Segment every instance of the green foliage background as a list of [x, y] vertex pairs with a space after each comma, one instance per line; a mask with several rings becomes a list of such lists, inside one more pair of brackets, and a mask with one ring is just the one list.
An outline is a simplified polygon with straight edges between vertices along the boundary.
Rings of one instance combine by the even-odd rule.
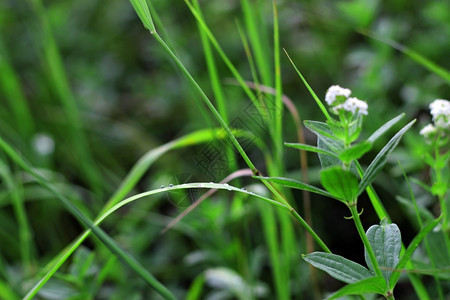
[[[176, 67], [143, 27], [129, 2], [121, 0], [77, 0], [45, 1], [39, 10], [39, 1], [7, 1], [0, 2], [0, 135], [12, 144], [86, 214], [94, 218], [137, 160], [148, 151], [193, 131], [218, 126]], [[388, 120], [405, 111], [408, 119], [418, 118], [418, 123], [392, 157], [391, 163], [377, 179], [375, 187], [392, 217], [399, 226], [406, 244], [418, 228], [395, 198], [399, 195], [408, 196], [408, 191], [396, 161], [400, 161], [407, 172], [427, 182], [428, 171], [422, 161], [423, 143], [416, 133], [429, 121], [428, 104], [435, 99], [450, 97], [449, 82], [388, 44], [363, 34], [368, 32], [385, 40], [394, 40], [417, 52], [444, 69], [450, 69], [450, 5], [448, 1], [359, 0], [349, 1], [287, 1], [277, 1], [281, 47], [285, 48], [317, 94], [323, 98], [328, 87], [333, 84], [351, 88], [355, 96], [369, 103], [369, 115], [365, 120], [366, 137]], [[273, 299], [275, 293], [269, 254], [265, 245], [259, 210], [270, 210], [271, 206], [220, 191], [199, 206], [173, 229], [164, 234], [159, 233], [170, 220], [184, 210], [189, 203], [174, 203], [174, 195], [161, 194], [125, 207], [106, 221], [103, 227], [122, 247], [131, 253], [178, 297], [185, 298], [189, 290], [194, 300], [197, 287], [202, 299], [231, 295], [245, 299], [250, 296], [240, 290], [255, 290], [254, 298]], [[39, 278], [43, 267], [84, 229], [51, 195], [1, 154], [3, 177], [0, 188], [0, 291], [14, 299], [23, 296]], [[39, 293], [37, 299], [156, 299], [154, 292], [110, 253], [95, 237], [86, 241]], [[183, 1], [155, 0], [150, 3], [161, 19], [155, 21], [159, 32], [170, 44], [208, 95], [212, 93], [197, 24]], [[220, 180], [244, 163], [239, 159], [212, 176], [197, 163], [205, 146], [200, 144], [169, 152], [158, 159], [135, 188], [134, 192], [145, 191], [173, 183], [174, 179], [207, 182]], [[205, 19], [222, 47], [245, 79], [252, 80], [252, 75], [237, 26], [246, 29], [240, 1], [200, 1]], [[314, 228], [336, 253], [363, 262], [363, 248], [351, 223], [343, 220], [345, 207], [314, 195], [312, 202]], [[292, 99], [302, 119], [323, 120], [321, 113], [286, 57], [281, 55], [282, 91]], [[303, 229], [295, 225], [295, 244], [291, 253], [278, 253], [291, 258], [289, 293], [293, 299], [312, 297], [307, 266], [299, 256], [306, 251]], [[230, 123], [238, 118], [245, 124], [251, 124], [250, 117], [242, 111], [251, 104], [243, 92], [231, 82], [232, 75], [218, 58], [217, 66], [223, 86]], [[248, 1], [259, 14], [259, 33], [267, 47], [263, 49], [270, 56], [272, 52], [272, 5], [270, 1]], [[23, 247], [14, 196], [25, 202], [26, 221], [31, 229], [28, 265], [20, 258]], [[286, 177], [300, 178], [298, 152], [284, 147], [282, 161]], [[203, 279], [214, 277], [214, 267], [243, 280], [243, 287]], [[54, 142], [54, 152], [43, 155], [34, 146], [40, 134], [47, 134]], [[285, 111], [283, 141], [296, 142], [296, 127]], [[365, 226], [378, 223], [368, 201], [362, 198]], [[253, 143], [247, 152], [265, 174], [264, 157]], [[322, 291], [333, 291], [340, 285], [323, 274], [318, 274]], [[318, 159], [309, 153], [310, 182], [318, 183]], [[231, 183], [236, 186], [249, 186], [261, 190], [257, 180], [245, 178]], [[399, 299], [415, 298], [407, 283], [399, 287]], [[418, 200], [425, 205], [431, 205], [431, 197], [417, 188]], [[294, 193], [292, 197], [298, 207], [302, 207], [302, 193]], [[387, 136], [372, 149], [374, 154], [389, 140]], [[315, 144], [315, 137], [307, 132], [307, 143]], [[273, 71], [273, 61], [268, 61], [269, 69]], [[265, 144], [269, 142], [265, 136], [259, 136]]]

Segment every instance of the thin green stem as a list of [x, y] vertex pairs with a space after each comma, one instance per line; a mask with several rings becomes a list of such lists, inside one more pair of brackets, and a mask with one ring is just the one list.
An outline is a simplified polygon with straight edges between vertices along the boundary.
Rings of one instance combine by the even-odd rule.
[[375, 270], [376, 275], [382, 277], [384, 277], [383, 276], [374, 252], [372, 247], [367, 237], [359, 216], [356, 205], [356, 200], [354, 205], [350, 205], [348, 206], [350, 210], [356, 227], [362, 241], [368, 253], [371, 262]]
[[296, 66], [293, 61], [290, 57], [288, 53], [285, 49], [283, 49], [286, 55], [294, 68], [308, 90], [313, 97], [320, 109], [328, 121], [332, 122], [332, 119], [327, 110], [323, 104], [317, 96], [306, 80]]

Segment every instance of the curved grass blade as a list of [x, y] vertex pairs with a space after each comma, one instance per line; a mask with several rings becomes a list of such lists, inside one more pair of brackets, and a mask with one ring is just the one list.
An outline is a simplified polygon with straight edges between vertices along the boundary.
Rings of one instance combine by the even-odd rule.
[[41, 185], [55, 195], [69, 212], [82, 224], [93, 232], [105, 245], [110, 251], [128, 265], [132, 269], [164, 298], [167, 299], [176, 299], [174, 295], [140, 264], [136, 259], [126, 252], [107, 234], [99, 227], [98, 227], [87, 217], [67, 198], [62, 194], [50, 183], [41, 175], [34, 170], [15, 150], [0, 137], [0, 147], [12, 160], [33, 177]]
[[[120, 201], [127, 196], [154, 162], [161, 156], [169, 151], [193, 145], [199, 144], [213, 140], [223, 136], [223, 129], [206, 129], [197, 131], [186, 135], [149, 151], [138, 160], [125, 178], [121, 183], [115, 193], [113, 194], [105, 205], [100, 215], [106, 212]], [[92, 230], [87, 230], [68, 246], [53, 260], [45, 267], [45, 274], [33, 287], [27, 294], [26, 299], [31, 299], [54, 274], [70, 256], [89, 235]]]
[[357, 282], [374, 276], [368, 269], [361, 265], [355, 262], [338, 255], [321, 252], [315, 252], [306, 255], [302, 255], [303, 259], [317, 268], [322, 270], [326, 272], [331, 276], [336, 279], [344, 282], [349, 284]]
[[[236, 138], [231, 131], [229, 127], [220, 115], [208, 97], [200, 86], [176, 55], [160, 36], [155, 31], [152, 35], [164, 49], [193, 86], [199, 93], [201, 97], [223, 129], [225, 130], [229, 138], [247, 165], [255, 175], [260, 175], [260, 173], [248, 156]], [[332, 252], [302, 217], [291, 207], [287, 201], [269, 182], [262, 180], [263, 184], [273, 193], [280, 202], [291, 208], [290, 212], [304, 228], [308, 231], [319, 246], [326, 252]], [[199, 22], [203, 24], [203, 22], [194, 9], [188, 0], [184, 1], [189, 7]], [[248, 89], [245, 85], [245, 83], [242, 79], [242, 84]], [[210, 32], [206, 31], [209, 37], [210, 37]], [[211, 39], [212, 43], [215, 47], [213, 39]], [[205, 25], [205, 31], [207, 28]]]

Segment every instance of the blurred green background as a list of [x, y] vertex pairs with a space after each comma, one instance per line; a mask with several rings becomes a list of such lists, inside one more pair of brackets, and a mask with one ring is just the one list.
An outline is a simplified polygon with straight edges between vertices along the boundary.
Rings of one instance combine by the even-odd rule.
[[[97, 1], [93, 0], [26, 1], [0, 1], [0, 134], [89, 216], [93, 219], [137, 160], [148, 151], [193, 131], [218, 126], [193, 90], [162, 49], [145, 29], [127, 0]], [[405, 243], [409, 242], [417, 229], [395, 198], [409, 195], [396, 160], [401, 162], [406, 171], [426, 181], [428, 174], [421, 160], [421, 142], [417, 132], [429, 121], [428, 104], [436, 98], [449, 98], [449, 83], [393, 47], [361, 33], [365, 32], [403, 44], [445, 69], [450, 69], [450, 1], [363, 0], [347, 1], [286, 1], [277, 1], [281, 47], [285, 48], [317, 94], [323, 98], [328, 87], [335, 84], [352, 89], [353, 95], [369, 103], [369, 115], [365, 120], [365, 137], [396, 115], [405, 112], [407, 121], [417, 117], [418, 123], [406, 138], [374, 185], [392, 218], [399, 225]], [[225, 192], [220, 192], [201, 204], [175, 227], [163, 235], [159, 232], [189, 204], [192, 193], [178, 201], [179, 196], [162, 194], [129, 205], [108, 219], [103, 228], [181, 299], [196, 287], [201, 287], [201, 299], [230, 299], [251, 297], [242, 291], [254, 290], [253, 298], [275, 299], [274, 283], [258, 210], [272, 208], [253, 199], [242, 201]], [[2, 154], [2, 176], [0, 196], [0, 289], [22, 297], [39, 278], [42, 268], [84, 229], [50, 193], [40, 187]], [[38, 299], [158, 299], [152, 290], [108, 252], [97, 239], [91, 237], [40, 291]], [[158, 14], [157, 28], [209, 96], [212, 92], [199, 32], [194, 18], [183, 1], [155, 0], [150, 3]], [[158, 159], [132, 192], [145, 191], [180, 181], [220, 181], [243, 162], [225, 162], [219, 169], [204, 165], [205, 144], [172, 151]], [[218, 41], [244, 78], [251, 81], [252, 73], [237, 26], [247, 30], [240, 1], [200, 1], [204, 17]], [[349, 213], [338, 203], [312, 196], [313, 227], [335, 253], [363, 262], [363, 249], [351, 222], [342, 218]], [[284, 54], [281, 54], [282, 91], [293, 100], [302, 120], [323, 120], [321, 113]], [[229, 82], [232, 75], [217, 56], [217, 65], [224, 91], [229, 120], [258, 132], [247, 109], [251, 103], [240, 88]], [[303, 229], [295, 223], [295, 245], [289, 278], [290, 295], [294, 299], [313, 298], [308, 268], [299, 256], [306, 251]], [[247, 3], [258, 12], [259, 32], [268, 54], [272, 53], [272, 1], [252, 0]], [[14, 194], [25, 202], [26, 218], [32, 233], [29, 264], [25, 266], [21, 257], [20, 229], [13, 200]], [[300, 179], [298, 152], [283, 147], [284, 176]], [[285, 110], [283, 140], [296, 142], [296, 127]], [[365, 227], [378, 222], [367, 199], [361, 199]], [[266, 174], [264, 158], [251, 142], [246, 150], [262, 171]], [[339, 287], [339, 283], [318, 272], [322, 292], [330, 292]], [[319, 160], [309, 154], [310, 182], [317, 183]], [[415, 299], [412, 290], [406, 282], [398, 288], [398, 299]], [[245, 178], [232, 184], [260, 190], [257, 179]], [[386, 135], [362, 161], [368, 163], [391, 136]], [[302, 193], [293, 192], [293, 198], [302, 215]], [[429, 203], [431, 198], [418, 190], [420, 202]], [[315, 144], [315, 137], [306, 131], [307, 144]], [[274, 62], [266, 61], [272, 71]], [[224, 145], [216, 142], [213, 146], [220, 148]]]

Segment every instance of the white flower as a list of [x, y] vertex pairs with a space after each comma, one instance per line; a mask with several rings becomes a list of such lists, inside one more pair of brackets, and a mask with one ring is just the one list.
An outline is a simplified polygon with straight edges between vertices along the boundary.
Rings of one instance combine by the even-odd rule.
[[431, 103], [429, 107], [430, 108], [430, 112], [433, 117], [433, 121], [434, 121], [436, 127], [443, 128], [443, 129], [450, 128], [450, 102], [447, 100], [441, 99], [437, 99]]
[[349, 97], [351, 93], [350, 89], [343, 88], [338, 85], [332, 85], [327, 91], [325, 98], [325, 101], [329, 104], [327, 105], [331, 105], [338, 100], [341, 100], [339, 99], [340, 97], [343, 101], [344, 100]]
[[428, 124], [420, 131], [420, 135], [424, 136], [425, 138], [429, 138], [434, 134], [435, 134], [437, 130], [436, 129], [432, 124]]
[[353, 114], [357, 114], [355, 113], [361, 114], [368, 115], [368, 104], [364, 101], [358, 99], [354, 97], [350, 97], [352, 98], [348, 98], [342, 105], [342, 108], [347, 111], [351, 112]]

